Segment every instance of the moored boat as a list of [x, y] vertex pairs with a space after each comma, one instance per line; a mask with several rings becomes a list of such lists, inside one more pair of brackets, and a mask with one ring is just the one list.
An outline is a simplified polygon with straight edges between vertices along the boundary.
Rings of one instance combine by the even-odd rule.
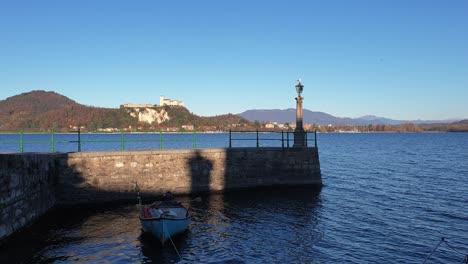
[[148, 205], [142, 205], [140, 201], [140, 213], [139, 218], [144, 231], [150, 233], [158, 239], [163, 244], [174, 236], [183, 233], [188, 227], [191, 221], [189, 209], [172, 199], [166, 199], [162, 201], [158, 201]]

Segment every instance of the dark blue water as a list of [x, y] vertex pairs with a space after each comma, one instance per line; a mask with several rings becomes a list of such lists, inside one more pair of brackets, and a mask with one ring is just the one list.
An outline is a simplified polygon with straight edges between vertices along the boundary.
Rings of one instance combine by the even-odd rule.
[[[453, 250], [443, 243], [427, 263], [460, 263], [464, 257], [461, 253], [468, 253], [468, 133], [442, 133], [438, 134], [319, 134], [318, 141], [324, 186], [320, 191], [304, 188], [247, 191], [203, 196], [203, 202], [192, 202], [193, 220], [188, 232], [174, 241], [179, 252], [185, 262], [211, 263], [422, 263], [439, 242], [441, 237], [446, 237]], [[0, 250], [0, 262], [66, 263], [71, 262], [110, 263], [173, 263], [181, 261], [170, 243], [162, 246], [155, 240], [141, 233], [137, 210], [134, 205], [120, 205], [106, 208], [55, 210], [16, 236]], [[218, 142], [216, 138], [226, 135], [206, 135], [210, 142]]]

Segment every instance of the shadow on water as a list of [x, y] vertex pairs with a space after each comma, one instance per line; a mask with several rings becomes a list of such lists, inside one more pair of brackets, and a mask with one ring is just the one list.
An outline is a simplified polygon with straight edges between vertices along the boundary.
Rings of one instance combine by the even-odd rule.
[[[211, 194], [206, 192], [201, 194], [202, 202], [191, 201], [190, 206], [192, 210], [192, 222], [189, 229], [183, 234], [173, 239], [176, 247], [185, 262], [193, 263], [245, 263], [271, 260], [275, 259], [284, 261], [293, 260], [300, 262], [313, 259], [314, 247], [322, 239], [323, 233], [319, 226], [321, 203], [320, 192], [312, 188], [268, 188], [252, 190], [240, 190], [228, 192]], [[180, 260], [170, 243], [161, 246], [158, 240], [147, 234], [141, 233], [138, 239], [143, 263], [161, 263], [176, 262]]]
[[[33, 224], [23, 229], [12, 236], [7, 243], [0, 247], [0, 263], [50, 263], [55, 261], [71, 259], [69, 254], [55, 254], [49, 255], [50, 252], [73, 245], [84, 243], [89, 237], [89, 233], [98, 230], [102, 230], [102, 226], [94, 224], [95, 230], [86, 230], [90, 219], [113, 212], [118, 207], [114, 206], [110, 206], [105, 209], [97, 207], [77, 208], [55, 208], [48, 212]], [[94, 234], [99, 236], [99, 232]]]
[[[140, 250], [142, 255], [142, 259], [141, 259], [143, 263], [174, 263], [180, 261], [180, 259], [170, 242], [164, 245], [161, 244], [160, 241], [153, 237], [152, 235], [142, 232], [138, 238]], [[189, 236], [189, 231], [177, 236], [173, 240], [175, 246], [179, 252], [184, 252], [187, 245], [186, 241]]]
[[312, 260], [315, 253], [314, 246], [320, 242], [323, 236], [320, 224], [321, 214], [320, 215], [321, 205], [320, 191], [309, 188], [263, 188], [263, 189], [230, 191], [220, 194], [207, 194], [203, 196], [203, 203], [198, 206], [194, 205], [193, 216], [194, 223], [191, 227], [191, 232], [187, 247], [188, 251], [199, 252], [198, 256], [190, 260], [195, 262], [214, 261], [237, 263], [267, 262], [272, 260], [303, 263]]
[[[235, 263], [273, 259], [285, 260], [289, 258], [293, 259], [299, 254], [310, 256], [313, 247], [320, 235], [318, 224], [320, 217], [320, 195], [309, 189], [290, 188], [282, 190], [276, 189], [248, 190], [217, 194], [202, 194], [202, 202], [190, 202], [193, 212], [192, 224], [187, 232], [173, 239], [177, 250], [187, 262]], [[36, 223], [17, 234], [0, 254], [0, 263], [49, 263], [58, 261], [99, 262], [117, 262], [174, 263], [179, 261], [179, 257], [170, 243], [163, 245], [155, 238], [142, 232], [138, 218], [138, 209], [133, 205], [117, 205], [108, 207], [56, 209], [48, 213]], [[285, 247], [289, 250], [277, 250]]]

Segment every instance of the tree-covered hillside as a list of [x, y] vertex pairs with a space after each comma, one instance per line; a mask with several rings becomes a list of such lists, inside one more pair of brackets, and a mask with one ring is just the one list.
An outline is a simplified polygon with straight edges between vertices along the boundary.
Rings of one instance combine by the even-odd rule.
[[183, 129], [182, 126], [188, 127], [193, 126], [194, 129], [208, 130], [219, 129], [228, 129], [233, 124], [241, 124], [250, 127], [250, 122], [239, 116], [230, 114], [212, 117], [201, 117], [193, 114], [183, 107], [162, 106], [169, 116], [169, 120], [159, 124], [154, 122], [151, 124], [144, 122], [139, 122], [138, 117], [134, 117], [129, 114], [133, 111], [123, 107], [119, 108], [103, 108], [87, 106], [78, 103], [64, 96], [54, 92], [42, 91], [32, 91], [11, 97], [0, 101], [0, 131], [17, 131], [21, 129], [28, 131], [49, 131], [54, 128], [57, 131], [68, 131], [76, 127], [83, 127], [84, 130], [91, 131], [97, 131], [109, 128], [113, 129], [138, 130], [158, 130], [167, 129], [176, 130]]
[[100, 127], [117, 127], [122, 128], [132, 124], [136, 126], [137, 120], [129, 115], [122, 109], [101, 108], [82, 105], [64, 96], [54, 92], [38, 91], [33, 91], [11, 97], [4, 100], [0, 101], [0, 130], [5, 131], [13, 131], [21, 129], [30, 130], [49, 130], [53, 128], [60, 131], [66, 131], [75, 126], [85, 126], [90, 129], [94, 129]]

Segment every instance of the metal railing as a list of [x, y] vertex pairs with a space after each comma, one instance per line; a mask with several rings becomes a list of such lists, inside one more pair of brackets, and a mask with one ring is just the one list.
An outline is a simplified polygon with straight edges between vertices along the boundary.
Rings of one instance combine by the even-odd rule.
[[78, 152], [81, 152], [81, 144], [84, 143], [120, 143], [120, 150], [125, 152], [125, 143], [144, 143], [157, 142], [159, 145], [159, 149], [162, 150], [165, 142], [191, 142], [194, 149], [197, 148], [197, 142], [196, 131], [190, 132], [177, 132], [177, 134], [193, 134], [192, 138], [187, 140], [183, 139], [163, 139], [163, 134], [168, 134], [161, 131], [160, 132], [152, 133], [160, 136], [157, 140], [151, 139], [125, 139], [125, 133], [123, 132], [120, 133], [120, 140], [81, 140], [79, 131], [78, 134], [78, 140], [76, 141], [78, 145]]
[[[84, 134], [79, 130], [64, 134], [56, 134], [52, 129], [50, 133], [24, 133], [22, 129], [18, 134], [0, 134], [0, 138], [5, 138], [8, 140], [0, 140], [0, 152], [37, 152], [42, 152], [46, 151], [55, 152], [81, 152], [84, 146], [87, 151], [99, 151], [118, 150], [125, 151], [127, 147], [131, 150], [154, 149], [178, 149], [196, 148], [200, 145], [210, 145], [210, 147], [225, 147], [228, 142], [229, 148], [238, 147], [255, 147], [278, 146], [285, 148], [293, 147], [294, 142], [294, 131], [283, 131], [279, 132], [269, 131], [233, 131], [229, 130], [229, 141], [226, 142], [226, 138], [218, 137], [216, 144], [211, 144], [213, 139], [207, 135], [203, 135], [197, 142], [197, 131], [185, 132], [170, 132], [136, 133], [112, 133], [103, 135], [90, 133]], [[317, 140], [316, 131], [312, 132], [304, 132], [306, 146], [313, 146], [317, 147]]]
[[[294, 134], [302, 132], [284, 131], [279, 132], [273, 131], [261, 131], [257, 130], [253, 131], [235, 131], [229, 130], [229, 148], [233, 148], [233, 141], [255, 141], [256, 147], [260, 147], [260, 141], [274, 141], [281, 142], [281, 148], [287, 148], [291, 147], [290, 141], [294, 141]], [[313, 141], [314, 147], [317, 148], [317, 134], [316, 136], [317, 131], [309, 132], [304, 130], [305, 141], [305, 147], [309, 146], [309, 141]], [[251, 134], [255, 135], [255, 138], [233, 138], [233, 134]], [[281, 134], [281, 138], [273, 138], [261, 137], [262, 134]], [[309, 138], [309, 134], [314, 134], [313, 138]]]
[[[22, 129], [17, 135], [19, 136], [18, 140], [12, 140], [0, 141], [0, 145], [17, 145], [20, 153], [25, 152], [25, 146], [34, 145], [50, 145], [50, 152], [55, 152], [57, 145], [75, 145], [76, 152], [81, 152], [83, 144], [94, 143], [115, 143], [119, 145], [121, 151], [125, 151], [125, 146], [130, 143], [156, 143], [154, 149], [158, 148], [162, 150], [165, 144], [176, 142], [180, 142], [191, 143], [192, 148], [197, 148], [197, 135], [196, 131], [190, 132], [174, 132], [168, 133], [160, 131], [153, 133], [144, 133], [147, 134], [152, 134], [158, 137], [155, 139], [132, 139], [126, 138], [126, 135], [130, 135], [121, 131], [119, 139], [103, 139], [97, 140], [83, 139], [81, 130], [71, 131], [65, 135], [76, 135], [76, 139], [68, 140], [56, 140], [56, 134], [53, 129], [49, 134], [39, 133], [24, 133]], [[28, 135], [50, 135], [50, 140], [28, 140], [24, 137]], [[163, 135], [171, 135], [176, 134], [192, 135], [189, 139], [180, 138], [163, 138]], [[112, 136], [116, 134], [108, 134]], [[3, 150], [0, 147], [0, 152]], [[85, 135], [91, 135], [90, 133]]]

